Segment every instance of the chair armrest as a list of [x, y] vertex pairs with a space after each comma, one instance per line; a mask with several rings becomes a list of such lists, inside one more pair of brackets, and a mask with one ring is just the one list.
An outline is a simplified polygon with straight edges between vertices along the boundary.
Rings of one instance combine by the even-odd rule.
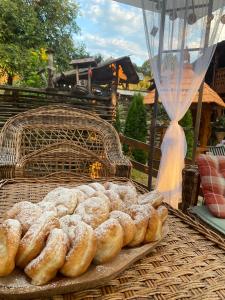
[[132, 165], [129, 159], [125, 157], [123, 157], [118, 163], [117, 161], [115, 165], [116, 169], [116, 176], [119, 177], [123, 177], [130, 178]]
[[182, 211], [186, 212], [189, 207], [197, 205], [198, 197], [200, 189], [200, 177], [199, 172], [197, 166], [187, 166], [183, 169], [182, 176], [182, 203], [181, 207]]

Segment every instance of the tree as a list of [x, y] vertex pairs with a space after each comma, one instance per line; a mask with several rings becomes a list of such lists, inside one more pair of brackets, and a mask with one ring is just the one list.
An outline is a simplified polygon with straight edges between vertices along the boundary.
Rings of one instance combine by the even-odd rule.
[[121, 128], [122, 126], [121, 127], [120, 112], [120, 108], [118, 103], [117, 102], [116, 111], [116, 117], [114, 123], [114, 127], [119, 134], [121, 132]]
[[147, 76], [152, 77], [151, 73], [151, 69], [149, 60], [146, 60], [142, 65], [140, 69], [140, 70], [143, 74]]
[[[143, 142], [146, 142], [147, 130], [147, 123], [146, 116], [147, 118], [145, 106], [143, 102], [143, 97], [140, 93], [134, 95], [130, 106], [128, 111], [127, 118], [125, 124], [124, 135]], [[147, 156], [145, 152], [141, 150], [137, 149], [132, 151], [132, 155], [137, 162], [145, 163], [146, 161]], [[126, 152], [126, 148], [125, 146], [125, 150]]]
[[12, 83], [12, 79], [15, 74], [19, 74], [22, 78], [32, 66], [34, 62], [32, 56], [32, 52], [38, 52], [41, 48], [45, 49], [52, 48], [55, 53], [54, 57], [56, 62], [56, 65], [59, 70], [65, 70], [68, 66], [69, 61], [77, 54], [85, 54], [85, 50], [83, 45], [74, 45], [72, 37], [79, 32], [79, 28], [76, 23], [76, 19], [78, 12], [78, 6], [73, 0], [15, 0], [0, 0], [0, 70], [8, 75], [8, 84]]

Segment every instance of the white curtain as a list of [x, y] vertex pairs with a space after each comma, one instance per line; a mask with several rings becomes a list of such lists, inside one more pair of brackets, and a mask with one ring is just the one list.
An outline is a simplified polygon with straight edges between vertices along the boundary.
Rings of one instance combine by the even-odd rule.
[[[187, 148], [184, 131], [178, 122], [182, 119], [189, 107], [204, 77], [215, 49], [215, 44], [218, 40], [223, 26], [225, 0], [184, 0], [152, 1], [142, 0], [143, 13], [147, 43], [151, 67], [161, 101], [171, 121], [169, 126], [165, 134], [161, 147], [162, 154], [157, 181], [157, 189], [164, 194], [165, 200], [175, 208], [178, 208], [178, 202], [181, 197], [182, 171]], [[150, 2], [154, 2], [151, 8], [146, 7]]]

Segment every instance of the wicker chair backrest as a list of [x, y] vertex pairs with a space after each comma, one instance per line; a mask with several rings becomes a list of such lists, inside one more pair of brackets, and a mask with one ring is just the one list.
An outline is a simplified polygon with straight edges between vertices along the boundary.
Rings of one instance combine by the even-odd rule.
[[107, 159], [103, 159], [99, 156], [88, 150], [72, 142], [64, 141], [66, 142], [62, 142], [48, 145], [25, 156], [17, 162], [15, 170], [15, 177], [25, 177], [23, 178], [42, 177], [47, 176], [55, 174], [61, 174], [66, 173], [72, 176], [78, 174], [86, 175], [92, 178], [99, 178], [111, 176], [114, 176], [116, 171], [115, 166], [110, 163]]
[[108, 159], [114, 162], [120, 161], [123, 156], [119, 138], [117, 133], [111, 124], [110, 124], [96, 115], [77, 109], [71, 107], [54, 105], [56, 106], [47, 106], [27, 111], [9, 119], [5, 124], [2, 130], [0, 138], [0, 149], [6, 160], [9, 164], [17, 163], [22, 157], [30, 154], [37, 150], [41, 149], [45, 146], [65, 141], [70, 141], [84, 148], [92, 151], [103, 159]]

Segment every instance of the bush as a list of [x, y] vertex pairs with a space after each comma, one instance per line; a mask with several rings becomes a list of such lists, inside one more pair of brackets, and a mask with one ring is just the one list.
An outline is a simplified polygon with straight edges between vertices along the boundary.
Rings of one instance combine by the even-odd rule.
[[114, 127], [119, 134], [121, 131], [121, 126], [122, 128], [121, 124], [120, 115], [119, 104], [117, 104], [116, 111], [116, 116], [113, 126], [114, 124]]
[[193, 124], [192, 115], [190, 109], [189, 109], [185, 115], [179, 123], [185, 130], [185, 134], [187, 143], [187, 152], [186, 157], [191, 159], [192, 155], [193, 148], [194, 138]]
[[[128, 112], [125, 124], [124, 135], [131, 138], [144, 142], [146, 142], [147, 130], [147, 119], [146, 110], [145, 106], [143, 102], [143, 96], [139, 93], [140, 94], [135, 94], [132, 99]], [[137, 161], [141, 163], [146, 163], [147, 155], [143, 150], [136, 149], [131, 152], [133, 158]], [[127, 154], [128, 150], [128, 149], [126, 145], [124, 146], [124, 150]]]

